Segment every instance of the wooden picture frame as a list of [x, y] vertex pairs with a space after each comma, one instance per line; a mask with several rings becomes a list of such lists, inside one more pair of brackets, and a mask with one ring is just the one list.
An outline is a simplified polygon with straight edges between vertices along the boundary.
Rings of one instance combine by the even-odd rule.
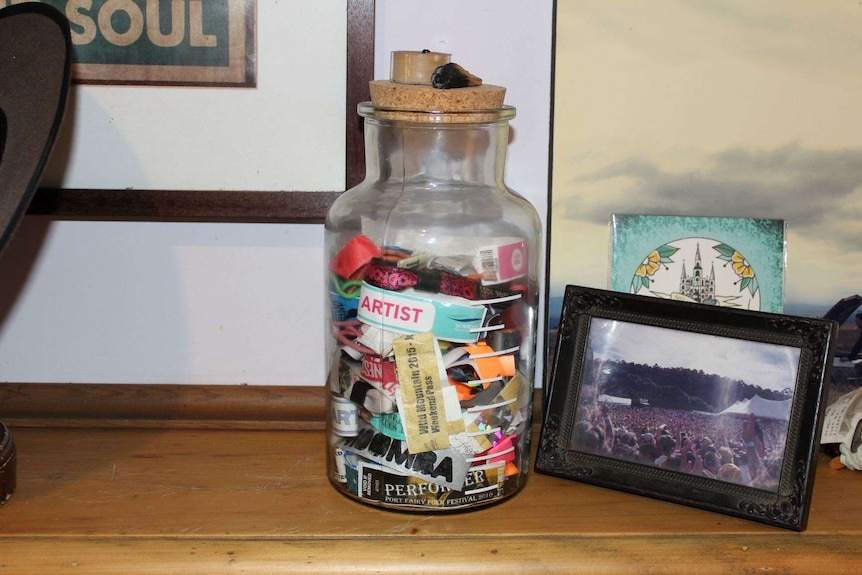
[[129, 220], [321, 223], [324, 219], [328, 208], [339, 194], [360, 182], [364, 175], [364, 145], [361, 120], [356, 113], [357, 103], [370, 99], [368, 83], [373, 77], [374, 53], [374, 0], [347, 0], [347, 51], [345, 143], [346, 165], [344, 190], [322, 191], [254, 191], [99, 189], [72, 189], [40, 188], [29, 206], [28, 214], [53, 216], [59, 218]]
[[569, 285], [566, 289], [554, 364], [546, 397], [536, 470], [548, 474], [715, 511], [798, 531], [805, 530], [812, 489], [824, 401], [837, 326], [833, 321], [742, 310], [732, 310]]

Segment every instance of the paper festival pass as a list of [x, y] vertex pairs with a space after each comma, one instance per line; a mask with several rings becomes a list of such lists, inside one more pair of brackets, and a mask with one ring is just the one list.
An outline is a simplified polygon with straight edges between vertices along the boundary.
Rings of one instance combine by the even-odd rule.
[[438, 359], [436, 339], [432, 333], [422, 333], [395, 338], [393, 346], [400, 386], [401, 402], [399, 406], [403, 421], [409, 451], [414, 454], [449, 448], [449, 432]]

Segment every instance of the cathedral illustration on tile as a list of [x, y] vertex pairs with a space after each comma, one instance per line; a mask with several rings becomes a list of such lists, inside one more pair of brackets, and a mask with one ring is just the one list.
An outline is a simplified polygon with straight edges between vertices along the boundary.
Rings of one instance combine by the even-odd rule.
[[710, 303], [715, 301], [715, 290], [716, 284], [714, 262], [710, 270], [709, 276], [704, 276], [700, 251], [700, 246], [698, 243], [695, 255], [694, 266], [691, 276], [687, 274], [685, 263], [683, 262], [679, 288], [679, 292], [694, 301], [700, 303]]

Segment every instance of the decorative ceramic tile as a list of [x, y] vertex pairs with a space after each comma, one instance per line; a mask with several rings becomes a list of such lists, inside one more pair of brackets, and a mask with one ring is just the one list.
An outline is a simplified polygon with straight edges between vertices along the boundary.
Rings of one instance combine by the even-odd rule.
[[610, 285], [613, 290], [662, 298], [689, 301], [711, 305], [783, 313], [785, 258], [785, 222], [775, 219], [667, 216], [614, 214], [611, 219], [611, 272]]

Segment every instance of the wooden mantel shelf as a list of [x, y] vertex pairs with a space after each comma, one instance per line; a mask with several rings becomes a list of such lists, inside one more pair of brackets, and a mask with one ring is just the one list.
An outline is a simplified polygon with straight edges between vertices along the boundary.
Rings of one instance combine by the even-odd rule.
[[[18, 491], [0, 511], [0, 574], [105, 573], [405, 573], [850, 573], [862, 566], [862, 473], [830, 469], [823, 460], [818, 468], [808, 530], [798, 533], [709, 512], [532, 473], [523, 491], [505, 502], [471, 512], [437, 515], [396, 513], [355, 503], [331, 489], [325, 475], [324, 436], [322, 430], [182, 428], [150, 425], [145, 427], [29, 426], [25, 417], [10, 425], [18, 450]], [[11, 416], [0, 407], [0, 419]]]

